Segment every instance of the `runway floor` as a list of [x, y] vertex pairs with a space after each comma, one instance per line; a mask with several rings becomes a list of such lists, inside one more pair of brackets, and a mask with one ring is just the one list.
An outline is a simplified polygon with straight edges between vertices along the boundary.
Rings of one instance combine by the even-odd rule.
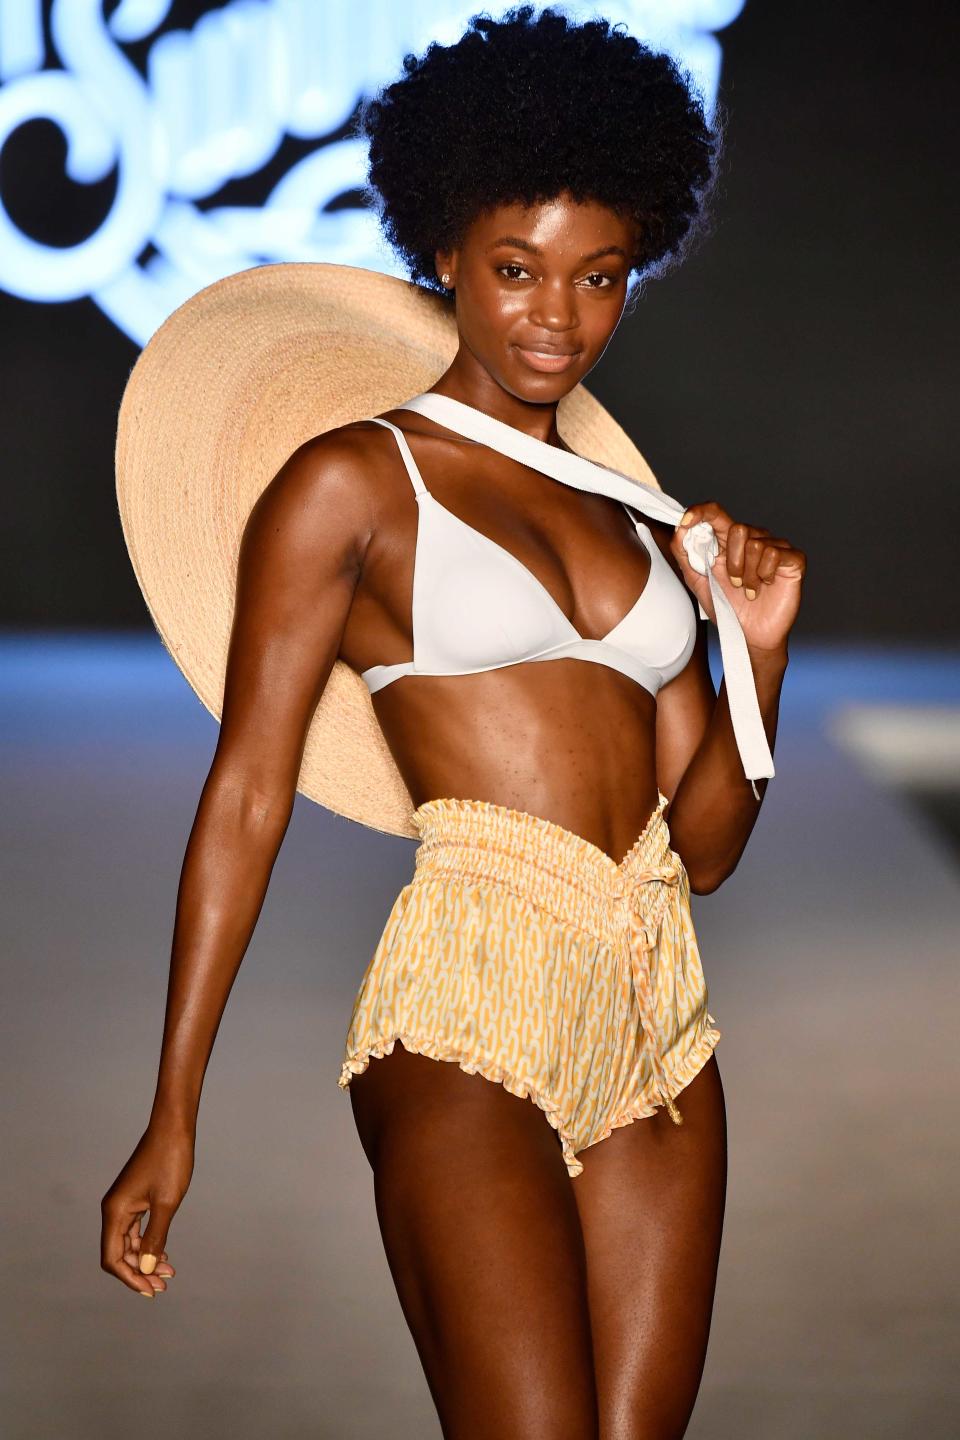
[[[206, 1078], [192, 1187], [170, 1233], [176, 1292], [147, 1308], [98, 1269], [99, 1200], [141, 1134], [153, 1097], [176, 885], [217, 729], [154, 637], [7, 635], [0, 645], [3, 679], [3, 1190], [3, 1440], [157, 1440], [177, 1431], [188, 1440], [408, 1440], [439, 1438], [439, 1426], [382, 1252], [370, 1176], [337, 1075], [352, 998], [397, 889], [409, 878], [414, 842], [378, 835], [298, 798], [257, 930], [231, 997]], [[714, 1323], [691, 1440], [954, 1440], [960, 1411], [960, 1265], [958, 1261], [958, 854], [942, 816], [956, 812], [937, 788], [928, 811], [878, 779], [835, 740], [832, 726], [842, 705], [910, 704], [960, 714], [960, 653], [795, 647], [785, 684], [774, 780], [740, 869], [715, 895], [693, 898], [729, 1112], [730, 1186]]]

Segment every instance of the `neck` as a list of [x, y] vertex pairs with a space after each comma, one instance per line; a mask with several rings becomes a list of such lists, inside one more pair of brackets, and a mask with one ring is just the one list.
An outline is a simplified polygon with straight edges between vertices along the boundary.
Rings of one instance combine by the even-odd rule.
[[532, 402], [520, 398], [505, 389], [471, 356], [467, 364], [462, 348], [449, 368], [427, 392], [445, 396], [470, 406], [542, 442], [563, 448], [556, 422], [558, 401]]

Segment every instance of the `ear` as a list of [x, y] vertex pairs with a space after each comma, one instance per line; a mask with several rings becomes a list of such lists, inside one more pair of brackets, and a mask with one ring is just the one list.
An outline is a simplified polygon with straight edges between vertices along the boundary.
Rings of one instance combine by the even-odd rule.
[[[445, 289], [452, 291], [456, 284], [457, 250], [436, 250], [435, 255], [435, 267], [436, 275]], [[444, 275], [448, 277], [446, 281], [442, 280]]]

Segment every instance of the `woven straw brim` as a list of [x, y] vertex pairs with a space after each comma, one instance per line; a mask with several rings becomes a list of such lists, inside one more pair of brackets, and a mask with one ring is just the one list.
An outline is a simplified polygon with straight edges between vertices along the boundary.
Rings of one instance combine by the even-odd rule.
[[[116, 449], [117, 498], [124, 538], [152, 620], [166, 648], [203, 704], [220, 720], [240, 544], [247, 516], [264, 488], [298, 446], [325, 430], [382, 413], [430, 388], [453, 361], [458, 342], [455, 318], [439, 297], [404, 280], [353, 267], [315, 263], [282, 263], [251, 268], [224, 278], [187, 299], [156, 331], [132, 368], [119, 410]], [[337, 659], [309, 727], [298, 783], [301, 793], [338, 814], [385, 833], [417, 838], [410, 818], [414, 806], [375, 716], [369, 691], [357, 671]], [[558, 426], [566, 443], [578, 453], [655, 487], [657, 482], [635, 444], [581, 385], [558, 406]]]

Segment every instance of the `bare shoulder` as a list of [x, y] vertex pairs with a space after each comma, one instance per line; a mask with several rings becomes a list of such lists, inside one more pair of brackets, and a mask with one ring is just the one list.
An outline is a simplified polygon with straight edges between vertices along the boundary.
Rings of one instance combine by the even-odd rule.
[[251, 513], [248, 529], [251, 544], [267, 532], [296, 534], [298, 549], [303, 553], [315, 546], [338, 549], [345, 560], [361, 561], [379, 522], [388, 490], [391, 457], [379, 438], [387, 434], [383, 428], [367, 420], [341, 425], [305, 440], [287, 457], [263, 491]]
[[377, 437], [383, 429], [367, 421], [359, 421], [336, 427], [305, 440], [292, 452], [271, 482], [276, 488], [292, 492], [300, 502], [337, 503], [351, 504], [358, 509], [369, 508], [375, 498], [377, 476], [382, 468], [381, 449]]
[[372, 420], [360, 420], [335, 427], [305, 441], [291, 455], [279, 474], [289, 477], [295, 487], [301, 487], [305, 499], [312, 493], [319, 498], [352, 497], [355, 504], [376, 510], [394, 494], [397, 469], [404, 469], [395, 437], [388, 429]]

